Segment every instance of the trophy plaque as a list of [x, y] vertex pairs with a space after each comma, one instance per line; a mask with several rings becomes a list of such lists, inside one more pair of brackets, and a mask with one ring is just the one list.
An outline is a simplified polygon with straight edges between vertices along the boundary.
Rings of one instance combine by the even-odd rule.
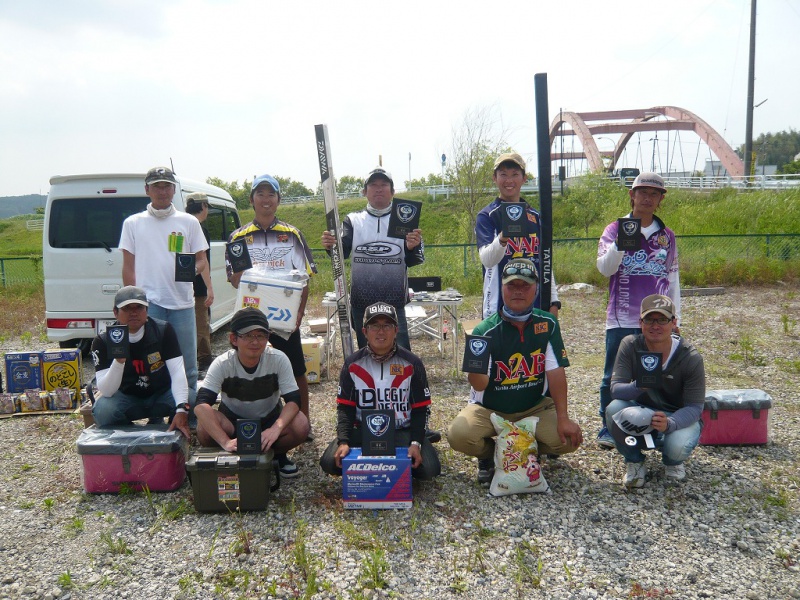
[[644, 351], [636, 351], [636, 365], [635, 374], [637, 387], [641, 389], [657, 389], [662, 387], [662, 366], [661, 362], [662, 358], [661, 353]]
[[362, 422], [362, 456], [395, 456], [395, 425], [394, 412], [385, 410], [361, 410]]
[[227, 254], [229, 262], [234, 273], [242, 272], [253, 267], [246, 241], [242, 239], [226, 244]]
[[620, 218], [618, 221], [618, 234], [616, 242], [618, 250], [637, 250], [640, 246], [641, 220], [632, 218]]
[[109, 357], [113, 359], [130, 357], [130, 347], [128, 326], [119, 324], [109, 325], [106, 329], [107, 347]]
[[489, 337], [474, 335], [466, 335], [465, 349], [462, 364], [462, 371], [469, 373], [488, 374], [490, 354], [489, 349]]
[[176, 253], [175, 258], [175, 282], [193, 282], [196, 274], [196, 258], [194, 254], [188, 254]]
[[422, 203], [417, 201], [393, 198], [391, 212], [387, 231], [387, 235], [390, 237], [405, 239], [406, 235], [419, 227]]
[[236, 427], [237, 439], [237, 454], [261, 454], [261, 428], [259, 419], [237, 419]]

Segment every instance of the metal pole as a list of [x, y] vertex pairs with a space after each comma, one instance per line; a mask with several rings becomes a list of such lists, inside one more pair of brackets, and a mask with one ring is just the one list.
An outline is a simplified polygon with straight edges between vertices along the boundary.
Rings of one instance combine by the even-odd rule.
[[744, 157], [745, 176], [750, 177], [753, 173], [752, 147], [753, 141], [753, 128], [755, 61], [756, 27], [756, 0], [751, 0], [750, 37], [748, 79], [746, 119], [745, 144]]

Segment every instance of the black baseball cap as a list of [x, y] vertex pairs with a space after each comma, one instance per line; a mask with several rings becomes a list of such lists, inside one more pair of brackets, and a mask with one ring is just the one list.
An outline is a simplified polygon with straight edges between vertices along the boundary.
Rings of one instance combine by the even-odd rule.
[[231, 322], [231, 331], [236, 334], [243, 334], [260, 329], [268, 333], [270, 332], [268, 320], [262, 311], [251, 307], [238, 310], [233, 316]]

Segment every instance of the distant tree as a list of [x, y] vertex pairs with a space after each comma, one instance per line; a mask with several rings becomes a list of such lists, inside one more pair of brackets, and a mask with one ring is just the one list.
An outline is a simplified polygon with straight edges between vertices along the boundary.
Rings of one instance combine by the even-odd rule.
[[444, 185], [445, 181], [441, 174], [429, 173], [426, 177], [405, 181], [405, 185], [406, 189], [413, 188], [440, 186]]
[[219, 187], [227, 191], [231, 196], [239, 209], [245, 209], [250, 207], [249, 197], [252, 185], [250, 181], [246, 180], [240, 185], [237, 181], [227, 182], [215, 177], [210, 177], [206, 179], [206, 183]]
[[568, 208], [564, 225], [571, 225], [583, 229], [585, 237], [589, 237], [589, 228], [602, 217], [607, 206], [616, 204], [622, 196], [621, 187], [618, 182], [609, 178], [604, 172], [586, 174], [580, 178], [577, 183], [571, 185], [563, 201]]
[[[753, 152], [759, 165], [778, 165], [778, 168], [793, 162], [794, 158], [800, 151], [800, 131], [791, 130], [775, 133], [767, 133], [759, 135], [757, 139], [753, 141]], [[744, 153], [744, 145], [740, 145], [739, 152], [740, 158]]]
[[294, 181], [290, 178], [284, 178], [279, 176], [275, 176], [279, 183], [281, 188], [281, 197], [297, 197], [314, 196], [314, 191], [307, 187], [302, 182]]
[[[363, 189], [363, 178], [347, 175], [345, 175], [340, 178], [337, 178], [337, 194], [360, 194]], [[317, 186], [316, 195], [321, 196], [322, 192], [321, 181]]]
[[493, 185], [492, 179], [494, 160], [505, 148], [506, 144], [504, 140], [506, 134], [504, 130], [498, 131], [499, 120], [495, 115], [495, 107], [477, 107], [466, 111], [460, 124], [452, 130], [450, 161], [446, 174], [447, 183], [454, 188], [455, 196], [462, 206], [462, 226], [469, 242], [474, 243], [474, 233], [476, 217], [486, 200], [487, 194], [491, 196]]
[[778, 168], [778, 173], [787, 174], [800, 174], [800, 160], [795, 160], [786, 164]]

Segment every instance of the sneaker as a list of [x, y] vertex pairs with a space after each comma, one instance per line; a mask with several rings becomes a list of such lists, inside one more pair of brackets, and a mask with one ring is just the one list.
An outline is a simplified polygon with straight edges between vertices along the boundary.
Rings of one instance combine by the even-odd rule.
[[425, 436], [431, 444], [441, 442], [441, 432], [437, 430], [426, 429]]
[[486, 459], [478, 459], [478, 473], [477, 477], [479, 484], [483, 485], [491, 482], [495, 469], [493, 457]]
[[675, 465], [665, 465], [665, 476], [669, 479], [676, 481], [681, 481], [685, 479], [686, 475], [685, 468], [682, 463]]
[[623, 485], [629, 488], [640, 488], [644, 486], [647, 473], [647, 469], [644, 462], [638, 463], [627, 462], [626, 465], [626, 475], [624, 476]]
[[602, 448], [612, 449], [615, 448], [615, 443], [613, 438], [610, 434], [607, 428], [604, 425], [598, 434], [597, 439], [597, 444]]
[[287, 479], [291, 479], [299, 476], [299, 470], [295, 462], [290, 459], [285, 453], [281, 454], [276, 454], [275, 457], [278, 461], [280, 476]]

